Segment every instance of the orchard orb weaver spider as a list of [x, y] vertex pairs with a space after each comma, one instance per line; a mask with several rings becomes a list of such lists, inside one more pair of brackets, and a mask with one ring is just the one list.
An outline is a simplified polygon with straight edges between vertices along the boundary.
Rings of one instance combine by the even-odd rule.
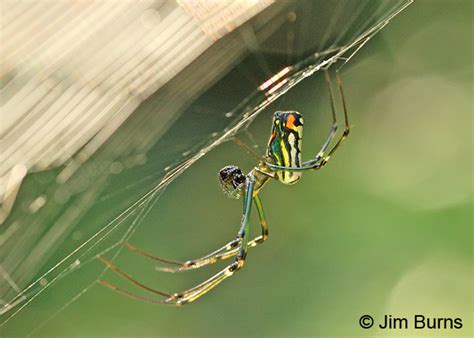
[[[341, 80], [336, 70], [336, 80], [341, 99], [345, 122], [345, 127], [343, 133], [329, 151], [328, 149], [337, 131], [336, 112], [329, 73], [326, 69], [325, 74], [330, 96], [333, 124], [325, 143], [314, 158], [305, 162], [301, 162], [301, 155], [303, 120], [302, 115], [296, 111], [278, 111], [274, 113], [271, 134], [268, 144], [266, 155], [261, 158], [257, 166], [252, 169], [247, 175], [243, 174], [239, 167], [233, 165], [227, 166], [220, 170], [218, 178], [225, 193], [229, 196], [235, 198], [243, 197], [243, 212], [240, 229], [236, 238], [222, 247], [203, 257], [183, 262], [166, 260], [152, 255], [125, 242], [126, 248], [148, 258], [167, 264], [172, 267], [157, 268], [162, 271], [173, 272], [196, 269], [223, 260], [235, 257], [235, 261], [213, 276], [194, 287], [179, 293], [170, 294], [148, 287], [121, 270], [103, 256], [99, 256], [100, 260], [114, 272], [135, 285], [151, 293], [164, 297], [162, 300], [149, 299], [119, 288], [104, 280], [98, 280], [101, 284], [125, 296], [146, 302], [173, 305], [184, 305], [197, 299], [209, 291], [243, 267], [247, 254], [247, 250], [264, 242], [268, 237], [268, 225], [264, 214], [259, 192], [271, 178], [288, 185], [297, 183], [303, 171], [320, 169], [325, 166], [333, 154], [348, 135], [350, 130], [349, 122]], [[261, 229], [261, 235], [249, 241], [249, 220], [252, 204], [255, 204], [258, 213]], [[246, 145], [240, 144], [247, 150], [252, 152]]]

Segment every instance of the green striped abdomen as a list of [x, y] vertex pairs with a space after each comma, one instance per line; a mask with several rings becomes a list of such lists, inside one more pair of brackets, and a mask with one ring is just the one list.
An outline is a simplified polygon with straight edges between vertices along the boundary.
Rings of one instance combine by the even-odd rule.
[[[289, 167], [301, 167], [301, 151], [302, 141], [303, 119], [300, 113], [295, 111], [289, 111], [283, 112], [279, 111], [274, 113], [272, 132], [268, 145], [267, 155], [275, 165]], [[276, 172], [278, 180], [285, 184], [294, 184], [301, 178], [301, 172], [278, 170]]]

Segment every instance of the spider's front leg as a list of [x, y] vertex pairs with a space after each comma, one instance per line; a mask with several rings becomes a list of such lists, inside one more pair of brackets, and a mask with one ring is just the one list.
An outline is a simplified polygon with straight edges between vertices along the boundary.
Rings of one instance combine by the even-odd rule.
[[[197, 269], [210, 264], [236, 256], [239, 251], [239, 247], [241, 243], [241, 239], [238, 235], [237, 238], [231, 241], [225, 245], [209, 254], [202, 257], [184, 262], [174, 261], [161, 258], [150, 254], [135, 247], [128, 243], [125, 243], [125, 247], [128, 249], [146, 257], [169, 265], [174, 265], [173, 267], [167, 266], [160, 266], [156, 267], [156, 270], [166, 272], [173, 272], [171, 273]], [[264, 214], [262, 203], [259, 195], [254, 195], [253, 201], [257, 209], [261, 230], [261, 234], [248, 242], [247, 244], [247, 248], [252, 248], [264, 242], [268, 237], [268, 223]]]
[[105, 280], [101, 279], [97, 281], [104, 286], [112, 290], [125, 296], [145, 302], [172, 305], [183, 305], [192, 302], [209, 291], [243, 267], [247, 253], [247, 250], [250, 245], [256, 245], [265, 240], [268, 233], [266, 230], [266, 221], [265, 228], [261, 235], [251, 242], [248, 241], [249, 237], [249, 219], [253, 199], [259, 212], [263, 218], [263, 210], [258, 196], [253, 196], [255, 181], [252, 175], [246, 178], [246, 187], [244, 201], [244, 209], [242, 218], [241, 227], [238, 233], [238, 238], [240, 244], [236, 251], [236, 258], [234, 262], [221, 271], [197, 286], [179, 293], [169, 294], [152, 288], [145, 285], [120, 269], [111, 262], [102, 256], [97, 257], [111, 270], [131, 283], [148, 292], [164, 297], [166, 299], [158, 300], [152, 299], [140, 296], [125, 290], [121, 289]]
[[[191, 302], [197, 299], [212, 289], [239, 270], [244, 266], [248, 248], [249, 232], [249, 220], [252, 204], [255, 181], [253, 177], [249, 175], [251, 177], [247, 177], [246, 187], [243, 204], [243, 212], [241, 224], [241, 227], [238, 233], [238, 238], [240, 242], [235, 261], [213, 276], [202, 283], [192, 288], [182, 292], [173, 294], [170, 298], [166, 299], [165, 302], [179, 305], [183, 305]], [[261, 210], [261, 204], [257, 204], [257, 208]]]
[[[247, 249], [255, 247], [268, 239], [269, 230], [268, 227], [268, 223], [264, 214], [263, 207], [261, 200], [258, 194], [253, 197], [253, 201], [257, 209], [260, 224], [261, 228], [261, 235], [258, 236], [251, 240], [247, 244]], [[227, 250], [217, 254], [213, 257], [212, 261], [208, 261], [205, 263], [199, 263], [201, 267], [205, 265], [214, 263], [218, 260], [224, 260], [234, 256], [238, 254], [241, 249], [237, 247], [237, 248]]]

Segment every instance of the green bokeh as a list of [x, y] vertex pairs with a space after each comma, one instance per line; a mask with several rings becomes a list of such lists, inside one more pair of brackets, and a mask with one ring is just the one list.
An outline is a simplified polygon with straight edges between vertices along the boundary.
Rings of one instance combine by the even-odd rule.
[[[433, 331], [402, 331], [362, 330], [357, 321], [362, 314], [372, 314], [378, 322], [384, 314], [409, 318], [416, 313], [432, 317], [462, 317], [464, 327], [460, 330], [441, 330], [440, 335], [471, 337], [473, 328], [472, 259], [472, 3], [468, 1], [424, 1], [416, 2], [389, 25], [366, 46], [342, 72], [353, 129], [349, 138], [323, 171], [305, 174], [300, 183], [290, 187], [271, 182], [261, 195], [270, 225], [270, 241], [249, 252], [245, 269], [193, 305], [181, 308], [163, 307], [132, 301], [99, 286], [94, 287], [40, 330], [34, 336], [134, 337], [149, 336], [195, 336], [199, 337], [248, 336], [312, 337], [317, 336], [414, 336], [431, 336]], [[217, 183], [216, 172], [226, 164], [237, 164], [247, 171], [255, 162], [232, 143], [226, 143], [202, 158], [168, 187], [131, 241], [142, 249], [170, 258], [183, 260], [204, 254], [233, 238], [239, 226], [241, 206], [239, 202], [225, 198]], [[317, 151], [329, 128], [329, 108], [322, 74], [306, 81], [260, 115], [250, 129], [263, 147], [268, 136], [273, 109], [295, 109], [305, 114], [303, 157], [308, 158]], [[5, 329], [6, 337], [29, 332], [29, 321], [46, 318], [74, 295], [86, 278], [79, 271], [46, 296], [33, 303]], [[146, 283], [166, 290], [183, 289], [206, 278], [218, 268], [172, 275], [155, 272], [153, 263], [134, 255], [123, 255], [118, 262]], [[253, 230], [258, 233], [257, 218], [253, 215]], [[120, 283], [111, 273], [107, 279]]]

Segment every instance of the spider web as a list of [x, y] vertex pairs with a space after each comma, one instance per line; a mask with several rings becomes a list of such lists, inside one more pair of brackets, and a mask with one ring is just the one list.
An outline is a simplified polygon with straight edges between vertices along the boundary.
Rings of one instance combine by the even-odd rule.
[[[25, 190], [32, 189], [38, 191], [37, 182], [44, 190], [29, 206], [30, 210], [38, 207], [51, 198], [57, 202], [33, 217], [22, 210], [13, 210], [0, 237], [1, 314], [2, 320], [1, 326], [11, 323], [29, 308], [35, 300], [52, 291], [59, 282], [72, 274], [77, 275], [97, 262], [97, 256], [107, 253], [114, 260], [122, 249], [121, 244], [130, 238], [156, 204], [168, 185], [197, 161], [221, 144], [232, 139], [239, 132], [246, 129], [263, 110], [283, 96], [302, 81], [322, 70], [333, 66], [341, 68], [376, 34], [413, 1], [407, 0], [374, 3], [370, 1], [354, 3], [342, 1], [326, 9], [330, 14], [325, 24], [319, 23], [304, 34], [305, 48], [282, 61], [270, 63], [264, 56], [265, 45], [268, 52], [285, 54], [283, 49], [296, 48], [293, 40], [289, 36], [284, 47], [280, 44], [281, 36], [278, 32], [261, 30], [259, 35], [245, 27], [216, 42], [217, 48], [228, 50], [226, 54], [217, 56], [211, 47], [206, 55], [178, 75], [167, 85], [142, 103], [128, 120], [102, 145], [100, 150], [89, 158], [81, 160], [81, 151], [64, 166], [35, 174], [24, 182]], [[243, 41], [251, 56], [243, 60], [235, 59], [242, 64], [256, 64], [263, 72], [232, 99], [214, 107], [207, 105], [206, 96], [229, 90], [235, 91], [235, 87], [222, 88], [233, 81], [229, 66], [219, 67], [219, 58], [231, 58]], [[108, 269], [102, 268], [90, 281], [80, 281], [80, 286], [58, 310], [34, 326], [34, 330], [41, 328], [92, 288]], [[156, 115], [157, 106], [163, 112], [180, 111], [165, 123], [169, 127], [158, 136], [152, 126], [159, 124], [163, 115]], [[207, 83], [215, 85], [206, 92], [195, 89], [193, 79], [212, 77]], [[183, 92], [194, 93], [177, 109], [173, 105]], [[115, 207], [111, 210], [105, 211], [97, 206], [106, 203]], [[285, 22], [295, 14], [290, 4], [288, 16], [284, 16]], [[136, 142], [135, 151], [124, 146]], [[19, 242], [27, 231], [29, 241]], [[19, 192], [18, 200], [29, 200]], [[208, 68], [216, 68], [215, 73], [209, 75]], [[281, 19], [279, 15], [274, 15], [277, 21]], [[322, 25], [324, 30], [315, 32]], [[23, 226], [29, 222], [28, 230]]]

